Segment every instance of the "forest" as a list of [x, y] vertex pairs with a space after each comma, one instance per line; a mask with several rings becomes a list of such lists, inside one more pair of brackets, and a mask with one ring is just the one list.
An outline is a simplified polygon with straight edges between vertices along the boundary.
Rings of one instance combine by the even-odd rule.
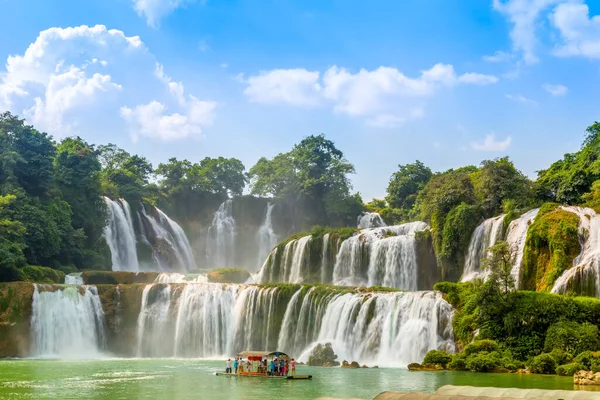
[[445, 279], [456, 280], [471, 233], [481, 220], [503, 212], [510, 216], [503, 221], [506, 225], [523, 211], [544, 203], [583, 204], [593, 208], [600, 205], [600, 122], [587, 127], [580, 151], [568, 154], [537, 174], [537, 179], [531, 180], [516, 168], [508, 157], [482, 161], [479, 166], [465, 166], [436, 173], [419, 161], [399, 166], [390, 178], [385, 198], [364, 203], [360, 194], [353, 191], [351, 176], [355, 171], [354, 166], [324, 134], [307, 136], [288, 151], [271, 158], [261, 158], [249, 168], [236, 158], [205, 158], [196, 162], [173, 158], [154, 167], [144, 156], [131, 154], [112, 144], [90, 144], [80, 137], [70, 137], [59, 141], [27, 124], [20, 118], [7, 112], [0, 116], [0, 281], [36, 280], [36, 275], [53, 273], [48, 269], [65, 273], [88, 269], [99, 270], [110, 269], [110, 253], [103, 237], [108, 212], [102, 196], [125, 199], [133, 208], [145, 203], [161, 207], [176, 219], [184, 219], [228, 198], [247, 195], [269, 198], [291, 210], [300, 230], [316, 225], [335, 227], [356, 227], [356, 217], [365, 210], [379, 212], [388, 224], [419, 220], [429, 223], [438, 262], [446, 272]]

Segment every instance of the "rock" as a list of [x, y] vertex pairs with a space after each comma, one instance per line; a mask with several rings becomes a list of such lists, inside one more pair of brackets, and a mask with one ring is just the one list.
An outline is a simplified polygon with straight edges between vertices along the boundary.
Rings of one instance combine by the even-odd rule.
[[444, 369], [441, 365], [425, 364], [412, 363], [407, 366], [408, 370], [415, 371], [437, 371], [444, 370]]
[[323, 345], [319, 343], [313, 350], [310, 355], [308, 359], [308, 365], [313, 366], [323, 366], [327, 363], [331, 364], [331, 366], [338, 365], [340, 363], [336, 361], [337, 357], [332, 347], [331, 343], [327, 343]]
[[517, 374], [531, 374], [531, 372], [527, 369], [518, 369], [517, 372]]
[[330, 362], [328, 361], [326, 362], [321, 366], [326, 367], [332, 367], [339, 366], [340, 364], [340, 363], [336, 361]]
[[414, 371], [412, 370], [419, 370], [421, 369], [421, 365], [418, 363], [411, 363], [407, 365], [408, 370]]
[[376, 368], [380, 368], [376, 365], [370, 368], [373, 368], [371, 369]]
[[345, 359], [342, 363], [341, 367], [344, 368], [349, 368], [351, 369], [360, 368], [360, 364], [358, 362], [354, 361], [353, 361], [350, 363], [348, 363]]
[[370, 368], [366, 365], [364, 365], [360, 368]]
[[591, 371], [582, 371], [577, 372], [574, 376], [574, 385], [600, 385], [600, 372], [595, 373]]

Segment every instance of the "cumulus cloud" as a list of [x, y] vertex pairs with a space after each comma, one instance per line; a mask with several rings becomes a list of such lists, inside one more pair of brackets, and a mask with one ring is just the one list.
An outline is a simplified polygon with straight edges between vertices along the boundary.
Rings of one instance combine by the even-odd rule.
[[520, 94], [505, 94], [505, 97], [510, 100], [524, 104], [532, 105], [536, 105], [537, 103], [536, 101], [526, 97]]
[[560, 34], [562, 41], [555, 49], [556, 56], [582, 56], [594, 59], [600, 58], [600, 15], [590, 17], [588, 4], [576, 2], [568, 2], [557, 5], [550, 17], [553, 26], [557, 28]]
[[120, 110], [121, 117], [129, 124], [132, 138], [135, 142], [142, 136], [161, 139], [166, 141], [180, 139], [192, 136], [199, 136], [202, 132], [203, 127], [211, 125], [213, 121], [217, 103], [210, 101], [202, 101], [191, 95], [186, 97], [184, 93], [184, 85], [180, 82], [174, 82], [171, 77], [165, 74], [163, 66], [157, 62], [155, 73], [156, 77], [167, 86], [170, 93], [177, 102], [182, 110], [183, 114], [177, 112], [169, 114], [167, 112], [168, 107], [163, 103], [154, 100], [146, 104], [138, 105], [133, 108], [123, 106]]
[[[42, 31], [23, 53], [7, 57], [5, 71], [0, 72], [0, 108], [24, 116], [28, 122], [58, 138], [77, 133], [91, 120], [98, 120], [97, 115], [118, 116], [121, 104], [137, 100], [154, 89], [162, 94], [166, 85], [170, 95], [160, 101], [153, 99], [144, 107], [124, 107], [120, 113], [130, 124], [135, 116], [139, 119], [147, 116], [157, 126], [151, 135], [146, 123], [137, 125], [138, 133], [132, 125], [132, 137], [143, 135], [167, 139], [199, 133], [202, 126], [210, 124], [216, 105], [211, 102], [203, 102], [192, 96], [185, 97], [183, 83], [174, 81], [165, 74], [138, 36], [127, 37], [121, 30], [107, 29], [103, 24], [91, 27], [85, 26], [62, 28], [52, 28]], [[166, 129], [164, 134], [159, 134], [160, 127], [173, 126], [173, 121], [194, 126], [184, 126], [179, 135], [173, 135], [172, 129]], [[159, 111], [165, 116], [174, 117], [156, 124], [156, 117]], [[165, 114], [169, 102], [173, 103], [174, 111], [170, 116]], [[185, 117], [187, 122], [181, 122], [180, 116]]]
[[502, 51], [496, 51], [493, 55], [489, 56], [483, 56], [483, 60], [487, 62], [494, 63], [507, 62], [512, 60], [513, 56], [512, 54]]
[[176, 9], [194, 1], [195, 0], [132, 0], [133, 6], [138, 15], [145, 18], [147, 23], [151, 27], [156, 28], [162, 18], [170, 14]]
[[482, 85], [495, 83], [499, 80], [494, 76], [472, 73], [457, 76], [452, 65], [438, 63], [428, 70], [423, 70], [418, 77], [408, 77], [396, 68], [381, 66], [373, 70], [362, 69], [354, 73], [344, 67], [332, 66], [322, 74], [318, 71], [310, 71], [301, 68], [293, 69], [278, 69], [262, 72], [258, 75], [247, 78], [240, 76], [236, 79], [246, 85], [243, 93], [253, 102], [273, 104], [286, 104], [296, 106], [331, 106], [335, 112], [346, 114], [352, 117], [364, 117], [368, 126], [381, 127], [390, 127], [397, 126], [410, 119], [420, 118], [423, 114], [423, 109], [415, 105], [434, 94], [440, 88], [453, 86], [459, 84], [473, 84]]
[[510, 145], [512, 140], [511, 136], [506, 137], [506, 139], [502, 140], [496, 140], [494, 132], [487, 135], [483, 141], [477, 141], [471, 143], [471, 149], [479, 151], [485, 151], [496, 152], [505, 151]]
[[[95, 58], [87, 58], [91, 54], [106, 55], [112, 49], [123, 52], [143, 51], [143, 44], [138, 36], [128, 37], [121, 31], [107, 29], [103, 24], [92, 27], [85, 26], [66, 28], [52, 28], [42, 31], [34, 42], [29, 45], [24, 54], [8, 56], [6, 63], [6, 70], [0, 74], [0, 107], [19, 113], [23, 113], [29, 122], [50, 133], [57, 133], [63, 130], [68, 132], [73, 126], [64, 122], [65, 116], [68, 112], [93, 103], [106, 92], [119, 91], [123, 86], [114, 82], [111, 75], [102, 70], [109, 62]], [[66, 63], [68, 58], [72, 63]]]
[[541, 14], [545, 10], [563, 0], [493, 0], [493, 8], [506, 16], [512, 25], [510, 35], [514, 50], [521, 53], [526, 64], [533, 64], [539, 61], [535, 53], [538, 42], [536, 35], [536, 31]]
[[546, 83], [542, 85], [542, 88], [552, 95], [555, 96], [560, 96], [564, 95], [568, 92], [568, 88], [566, 86], [558, 84], [555, 85]]

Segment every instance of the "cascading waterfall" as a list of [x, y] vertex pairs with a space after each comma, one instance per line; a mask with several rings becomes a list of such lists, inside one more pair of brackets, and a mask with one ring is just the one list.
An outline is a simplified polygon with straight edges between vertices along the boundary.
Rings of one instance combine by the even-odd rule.
[[454, 350], [453, 334], [451, 326], [453, 308], [437, 292], [405, 292], [375, 293], [338, 291], [316, 286], [300, 286], [292, 293], [282, 288], [239, 285], [207, 284], [166, 285], [152, 284], [145, 287], [138, 326], [138, 356], [214, 357], [232, 355], [242, 350], [274, 348], [305, 359], [317, 343], [331, 342], [339, 357], [366, 363], [401, 366], [422, 360], [427, 351], [434, 349]]
[[330, 234], [328, 233], [323, 236], [322, 252], [321, 257], [321, 283], [324, 283], [330, 281], [327, 277], [328, 258], [329, 242]]
[[269, 202], [267, 205], [265, 216], [258, 230], [258, 242], [259, 246], [258, 257], [258, 267], [259, 269], [271, 250], [276, 246], [278, 240], [277, 236], [274, 231], [272, 225], [272, 212], [274, 207], [274, 203]]
[[217, 268], [228, 267], [232, 266], [235, 246], [236, 224], [233, 215], [232, 199], [228, 199], [220, 205], [219, 209], [215, 213], [211, 226], [208, 231], [207, 242], [207, 255], [211, 268]]
[[359, 234], [353, 236], [342, 243], [338, 252], [333, 273], [333, 284], [340, 285], [358, 286], [363, 285], [382, 285], [407, 290], [417, 290], [417, 269], [415, 232], [426, 230], [429, 226], [423, 222], [413, 222], [406, 224], [381, 228], [362, 229]]
[[357, 227], [360, 229], [370, 228], [383, 227], [387, 226], [383, 220], [379, 213], [373, 212], [365, 212], [358, 216], [357, 221]]
[[579, 216], [580, 220], [579, 227], [579, 234], [581, 245], [581, 253], [573, 260], [573, 267], [563, 272], [561, 276], [557, 279], [552, 290], [553, 293], [559, 293], [563, 294], [577, 286], [576, 292], [581, 292], [587, 295], [594, 295], [600, 298], [600, 216], [594, 209], [570, 206], [562, 208]]
[[532, 209], [511, 222], [507, 230], [506, 241], [513, 252], [514, 258], [514, 264], [511, 273], [515, 280], [516, 287], [519, 288], [520, 283], [521, 271], [528, 228], [534, 221], [540, 209]]
[[[148, 225], [142, 224], [142, 234], [145, 242], [157, 242], [151, 247], [156, 248], [162, 247], [159, 243], [166, 243], [169, 251], [172, 251], [174, 257], [163, 257], [153, 250], [153, 257], [157, 264], [160, 270], [167, 271], [176, 270], [183, 271], [196, 268], [196, 267], [190, 243], [182, 228], [174, 221], [169, 218], [164, 212], [155, 207], [157, 217], [148, 213], [144, 207], [141, 207], [141, 211], [138, 215], [140, 221], [146, 221]], [[145, 232], [144, 227], [149, 231]]]
[[49, 287], [35, 285], [33, 298], [31, 322], [32, 336], [32, 354], [37, 357], [78, 358], [97, 358], [102, 356], [101, 352], [105, 346], [104, 316], [100, 299], [96, 287], [92, 286], [68, 287], [58, 289]]
[[81, 272], [77, 273], [73, 273], [65, 275], [65, 282], [63, 282], [67, 285], [83, 285], [84, 283]]
[[486, 278], [488, 272], [481, 269], [481, 260], [485, 258], [489, 248], [495, 245], [497, 241], [502, 239], [502, 235], [504, 224], [504, 214], [496, 217], [487, 219], [476, 228], [472, 235], [468, 249], [461, 281], [466, 282], [478, 278]]
[[139, 271], [139, 264], [137, 254], [135, 233], [129, 204], [123, 199], [113, 200], [107, 197], [102, 197], [107, 205], [108, 217], [108, 223], [104, 231], [104, 235], [111, 252], [112, 266], [112, 271], [128, 271], [135, 272]]

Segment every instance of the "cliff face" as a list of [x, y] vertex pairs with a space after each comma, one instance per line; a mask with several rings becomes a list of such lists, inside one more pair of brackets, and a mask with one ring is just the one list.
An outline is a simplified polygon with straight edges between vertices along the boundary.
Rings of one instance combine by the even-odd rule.
[[32, 310], [32, 304], [34, 289], [33, 283], [15, 282], [13, 283], [4, 283], [0, 284], [0, 357], [27, 357], [30, 353], [30, 322]]

